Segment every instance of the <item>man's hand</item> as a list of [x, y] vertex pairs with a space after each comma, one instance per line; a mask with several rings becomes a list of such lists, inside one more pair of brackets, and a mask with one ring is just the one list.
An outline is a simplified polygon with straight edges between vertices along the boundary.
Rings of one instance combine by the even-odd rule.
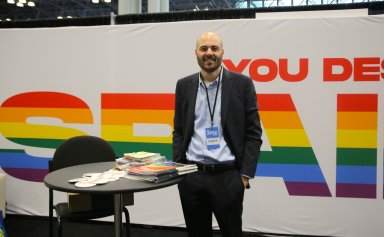
[[241, 176], [243, 184], [245, 189], [250, 189], [249, 180], [250, 179], [244, 176]]

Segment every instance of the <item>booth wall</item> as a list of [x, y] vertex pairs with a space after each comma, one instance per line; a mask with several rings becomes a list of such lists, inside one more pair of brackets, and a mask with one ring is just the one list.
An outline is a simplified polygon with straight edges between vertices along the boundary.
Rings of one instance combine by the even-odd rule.
[[[245, 194], [243, 227], [245, 231], [310, 235], [341, 236], [384, 236], [384, 228], [381, 222], [383, 218], [384, 80], [384, 16], [379, 16], [277, 20], [257, 20], [253, 19], [221, 20], [83, 27], [16, 29], [0, 29], [0, 164], [3, 173], [7, 174], [7, 213], [48, 216], [48, 190], [42, 182], [55, 148], [67, 137], [84, 134], [100, 136], [110, 141], [119, 157], [125, 152], [144, 150], [160, 152], [170, 159], [173, 121], [174, 90], [177, 79], [199, 70], [194, 53], [195, 42], [198, 35], [206, 31], [216, 31], [224, 40], [224, 67], [248, 75], [253, 79], [258, 95], [264, 142], [256, 177], [251, 182], [252, 189]], [[135, 205], [130, 208], [132, 223], [169, 226], [184, 226], [177, 188], [173, 186], [165, 189], [135, 194]], [[66, 200], [66, 195], [62, 194], [59, 199]]]

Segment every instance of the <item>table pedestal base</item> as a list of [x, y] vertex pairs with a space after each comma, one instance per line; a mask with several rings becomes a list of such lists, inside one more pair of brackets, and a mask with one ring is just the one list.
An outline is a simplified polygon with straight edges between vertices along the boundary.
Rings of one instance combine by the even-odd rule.
[[114, 219], [115, 233], [115, 237], [122, 237], [122, 195], [120, 194], [114, 194]]

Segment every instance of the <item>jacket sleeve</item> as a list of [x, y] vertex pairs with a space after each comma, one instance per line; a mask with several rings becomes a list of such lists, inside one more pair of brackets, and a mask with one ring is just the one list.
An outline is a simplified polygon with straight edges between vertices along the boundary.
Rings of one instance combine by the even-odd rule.
[[260, 153], [260, 149], [262, 142], [261, 135], [262, 137], [262, 131], [259, 113], [258, 112], [258, 105], [255, 87], [254, 88], [253, 82], [249, 77], [246, 84], [245, 102], [245, 136], [244, 145], [243, 156], [241, 160], [241, 173], [251, 178], [255, 176], [258, 161]]
[[181, 162], [182, 160], [182, 152], [183, 148], [182, 148], [184, 132], [183, 133], [182, 118], [182, 84], [180, 80], [176, 83], [175, 98], [174, 122], [173, 139], [172, 149], [173, 153], [173, 161], [177, 162]]

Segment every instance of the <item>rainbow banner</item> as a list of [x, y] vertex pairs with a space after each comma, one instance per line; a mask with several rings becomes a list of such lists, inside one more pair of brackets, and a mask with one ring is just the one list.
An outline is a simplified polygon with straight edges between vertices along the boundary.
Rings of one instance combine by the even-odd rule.
[[[3, 136], [11, 143], [30, 147], [45, 148], [55, 148], [64, 140], [73, 136], [86, 134], [82, 131], [66, 127], [41, 124], [29, 120], [33, 118], [43, 118], [47, 117], [56, 118], [65, 123], [80, 123], [89, 124], [93, 123], [93, 118], [92, 113], [86, 103], [77, 97], [68, 94], [53, 92], [26, 92], [11, 97], [4, 101], [0, 108], [0, 130]], [[48, 158], [29, 155], [24, 149], [0, 149], [0, 165], [3, 170], [14, 177], [24, 180], [41, 182], [48, 172], [48, 161], [51, 157]]]
[[[263, 129], [261, 152], [255, 178], [250, 180], [251, 189], [244, 191], [243, 231], [277, 233], [281, 235], [371, 237], [384, 237], [384, 226], [380, 223], [384, 218], [384, 167], [383, 162], [384, 130], [384, 16], [349, 16], [343, 17], [330, 17], [279, 19], [237, 19], [116, 25], [22, 29], [0, 29], [0, 170], [7, 175], [7, 213], [47, 216], [48, 190], [42, 181], [48, 171], [48, 162], [61, 142], [70, 137], [86, 134], [105, 138], [113, 147], [118, 157], [130, 152], [144, 151], [157, 152], [171, 159], [175, 90], [177, 80], [200, 70], [194, 52], [197, 37], [205, 31], [215, 31], [222, 37], [225, 53], [222, 60], [224, 68], [251, 77], [257, 92], [260, 116]], [[176, 185], [162, 189], [137, 193], [131, 222], [137, 224], [184, 227], [184, 219]], [[34, 45], [20, 43], [20, 39], [26, 39]], [[213, 217], [213, 228], [218, 227]], [[60, 198], [65, 199], [67, 194], [63, 193]]]
[[337, 158], [336, 197], [343, 197], [366, 198], [376, 198], [377, 172], [377, 134], [378, 123], [377, 119], [378, 113], [378, 98], [377, 94], [344, 94], [337, 97]]
[[259, 108], [260, 116], [267, 136], [273, 151], [262, 151], [256, 175], [260, 176], [274, 177], [282, 177], [290, 195], [307, 196], [331, 196], [331, 194], [305, 131], [290, 95], [288, 94], [274, 94], [264, 95], [258, 95]]
[[[101, 136], [110, 142], [118, 155], [123, 155], [124, 153], [144, 150], [162, 154], [168, 159], [172, 159], [172, 136], [173, 126], [174, 104], [174, 94], [123, 94], [103, 93], [101, 96]], [[135, 124], [145, 124], [145, 126], [152, 125], [154, 129], [147, 135], [135, 134]], [[157, 135], [155, 128], [160, 126], [164, 127], [164, 125], [168, 125], [169, 129], [164, 133]]]

